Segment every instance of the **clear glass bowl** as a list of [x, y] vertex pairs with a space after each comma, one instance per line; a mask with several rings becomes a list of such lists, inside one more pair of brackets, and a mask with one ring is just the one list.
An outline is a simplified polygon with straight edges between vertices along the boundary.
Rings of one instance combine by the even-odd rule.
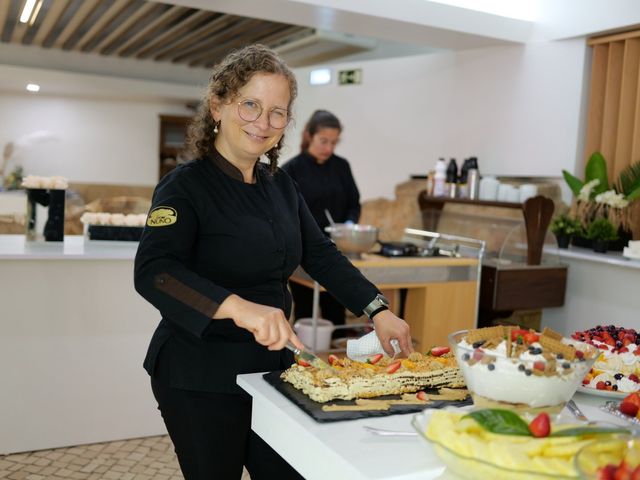
[[580, 450], [575, 457], [575, 467], [579, 474], [581, 479], [590, 480], [597, 480], [604, 477], [600, 476], [603, 469], [609, 464], [619, 468], [623, 460], [632, 473], [636, 468], [640, 469], [640, 437], [624, 436], [620, 436], [615, 438], [604, 440], [596, 440], [587, 445]]
[[[427, 437], [426, 433], [430, 415], [427, 411], [414, 415], [411, 423], [421, 438], [425, 440], [435, 451], [438, 456], [446, 466], [448, 470], [454, 473], [463, 479], [476, 480], [480, 479], [499, 480], [576, 480], [576, 476], [565, 476], [552, 473], [543, 473], [527, 470], [509, 468], [481, 458], [462, 455], [452, 450], [443, 444]], [[508, 451], [503, 458], [508, 459]]]
[[521, 358], [507, 357], [497, 351], [476, 349], [458, 344], [469, 331], [463, 330], [449, 334], [449, 340], [476, 407], [483, 408], [505, 408], [516, 410], [521, 414], [534, 415], [540, 411], [545, 411], [551, 414], [558, 414], [571, 398], [597, 358], [599, 352], [594, 347], [585, 343], [572, 343], [585, 353], [585, 360], [577, 359], [570, 361], [562, 358], [544, 359], [537, 355], [524, 354]]

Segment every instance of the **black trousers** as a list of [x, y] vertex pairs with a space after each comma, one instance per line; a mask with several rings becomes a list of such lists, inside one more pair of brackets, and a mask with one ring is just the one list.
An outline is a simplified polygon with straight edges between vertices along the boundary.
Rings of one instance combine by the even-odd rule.
[[[313, 289], [290, 281], [289, 285], [294, 302], [294, 316], [296, 320], [302, 318], [308, 318], [312, 316], [313, 298]], [[332, 295], [327, 292], [320, 292], [320, 308], [322, 318], [329, 320], [335, 325], [345, 325], [345, 309]]]
[[249, 472], [252, 480], [290, 479], [295, 480], [304, 479], [289, 464], [251, 429], [251, 412], [252, 398], [247, 394], [225, 394], [184, 390], [169, 387], [168, 367], [162, 359], [162, 354], [155, 374], [151, 381], [152, 390], [173, 444], [185, 480], [237, 480], [241, 478], [244, 464]]

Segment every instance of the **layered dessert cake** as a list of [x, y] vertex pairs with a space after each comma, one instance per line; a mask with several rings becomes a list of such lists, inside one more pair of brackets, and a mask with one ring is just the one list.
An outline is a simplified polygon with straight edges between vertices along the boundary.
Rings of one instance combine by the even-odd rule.
[[593, 345], [598, 349], [599, 355], [593, 366], [583, 380], [583, 385], [588, 388], [606, 391], [629, 393], [640, 391], [640, 336], [635, 330], [611, 325], [607, 326], [597, 326], [588, 330], [576, 332], [571, 337], [575, 339]]
[[548, 329], [541, 333], [514, 327], [497, 326], [474, 330], [458, 332], [451, 335], [451, 342], [455, 347], [456, 356], [468, 387], [477, 406], [497, 407], [501, 406], [525, 410], [553, 407], [559, 411], [571, 397], [597, 357], [599, 351], [590, 345], [572, 340]]
[[427, 388], [450, 387], [464, 387], [464, 381], [455, 359], [446, 346], [440, 350], [435, 350], [435, 354], [412, 353], [407, 359], [395, 359], [378, 354], [372, 356], [365, 362], [359, 362], [346, 358], [342, 359], [332, 356], [328, 359], [332, 368], [319, 369], [314, 366], [295, 364], [281, 374], [281, 378], [317, 402], [323, 403], [335, 400], [349, 400], [359, 398], [370, 398], [385, 395], [411, 393]]

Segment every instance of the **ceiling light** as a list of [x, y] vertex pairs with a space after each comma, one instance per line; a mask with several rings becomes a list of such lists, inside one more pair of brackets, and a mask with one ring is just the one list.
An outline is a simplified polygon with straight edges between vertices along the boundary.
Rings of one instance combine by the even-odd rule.
[[309, 81], [311, 85], [323, 85], [331, 83], [331, 70], [328, 68], [322, 68], [320, 69], [313, 69], [310, 73]]
[[28, 23], [31, 25], [33, 25], [42, 5], [42, 0], [26, 0], [21, 14], [19, 19], [21, 23]]
[[31, 84], [27, 84], [26, 89], [30, 92], [37, 92], [40, 90], [40, 86], [38, 84], [34, 84], [30, 83]]

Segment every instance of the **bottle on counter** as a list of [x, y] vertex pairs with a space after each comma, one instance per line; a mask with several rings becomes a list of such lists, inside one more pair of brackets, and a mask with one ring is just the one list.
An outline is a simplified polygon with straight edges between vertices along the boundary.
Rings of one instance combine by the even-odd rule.
[[467, 173], [467, 177], [468, 199], [479, 199], [479, 171], [475, 168], [470, 168]]
[[435, 173], [433, 179], [433, 196], [438, 197], [445, 196], [446, 192], [445, 190], [446, 184], [446, 166], [444, 158], [440, 158], [436, 164], [435, 169]]
[[465, 159], [462, 166], [460, 170], [460, 175], [458, 181], [458, 197], [464, 199], [468, 198], [468, 192], [467, 179], [469, 167], [469, 159]]
[[448, 165], [446, 172], [446, 188], [445, 186], [446, 195], [452, 198], [456, 198], [457, 187], [458, 173], [458, 167], [455, 158], [451, 158]]

